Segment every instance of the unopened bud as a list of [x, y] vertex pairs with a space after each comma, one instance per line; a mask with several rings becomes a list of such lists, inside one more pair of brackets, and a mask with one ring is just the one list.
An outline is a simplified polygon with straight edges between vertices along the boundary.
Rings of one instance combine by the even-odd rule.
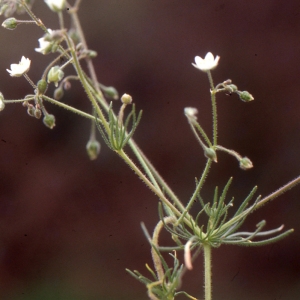
[[27, 111], [28, 115], [33, 116], [31, 117], [35, 117], [35, 113], [34, 115], [35, 111], [35, 107], [31, 104], [28, 103], [27, 107]]
[[99, 154], [100, 152], [101, 147], [100, 143], [96, 140], [89, 140], [86, 146], [87, 153], [89, 157], [91, 160], [95, 160]]
[[38, 81], [37, 85], [38, 93], [40, 94], [44, 94], [46, 90], [48, 85], [47, 86], [47, 82], [43, 79], [42, 79]]
[[80, 38], [77, 32], [78, 31], [73, 30], [75, 29], [70, 29], [68, 33], [68, 35], [73, 41], [76, 46], [80, 41]]
[[54, 99], [59, 100], [63, 97], [64, 93], [63, 89], [60, 87], [58, 87], [58, 88], [54, 90]]
[[51, 114], [48, 114], [44, 116], [43, 121], [43, 122], [48, 128], [53, 129], [55, 125], [55, 116]]
[[42, 115], [42, 113], [40, 109], [38, 108], [36, 108], [34, 112], [34, 114], [35, 118], [40, 119]]
[[246, 157], [242, 158], [239, 162], [240, 164], [240, 168], [244, 170], [245, 170], [249, 169], [253, 167], [253, 165], [250, 159]]
[[9, 18], [5, 20], [2, 24], [3, 27], [10, 30], [14, 30], [18, 25], [18, 23], [16, 19], [14, 18]]
[[230, 85], [226, 85], [225, 88], [229, 93], [232, 93], [237, 91], [238, 89], [238, 87], [237, 86], [233, 84], [228, 84]]
[[68, 80], [64, 82], [63, 86], [65, 90], [67, 90], [71, 89], [71, 85], [72, 86], [70, 81]]
[[123, 96], [121, 98], [122, 103], [125, 104], [131, 104], [132, 102], [132, 97], [131, 96], [127, 94], [123, 94]]
[[92, 50], [88, 50], [87, 55], [89, 58], [93, 58], [97, 57], [98, 53], [96, 51]]
[[204, 153], [205, 157], [206, 157], [214, 161], [215, 162], [217, 162], [217, 156], [215, 150], [212, 148], [208, 148], [207, 146], [204, 151]]
[[109, 87], [103, 86], [102, 85], [100, 86], [102, 90], [105, 94], [106, 96], [115, 100], [119, 99], [119, 95], [117, 90], [114, 87], [110, 86]]
[[244, 91], [242, 92], [237, 92], [241, 100], [245, 102], [249, 102], [255, 99], [254, 98], [248, 91]]

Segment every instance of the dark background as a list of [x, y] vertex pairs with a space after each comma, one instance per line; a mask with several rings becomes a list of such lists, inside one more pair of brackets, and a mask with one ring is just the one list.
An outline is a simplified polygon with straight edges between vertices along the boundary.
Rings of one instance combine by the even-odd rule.
[[[209, 51], [221, 57], [218, 68], [212, 72], [216, 84], [230, 78], [242, 90], [248, 90], [256, 99], [250, 103], [243, 103], [236, 95], [228, 96], [222, 94], [218, 96], [219, 128], [219, 144], [239, 152], [253, 161], [254, 168], [246, 172], [240, 169], [235, 158], [219, 152], [218, 163], [214, 164], [202, 194], [206, 201], [211, 201], [215, 184], [222, 188], [230, 176], [235, 177], [228, 197], [235, 196], [235, 209], [255, 184], [259, 186], [259, 194], [265, 196], [300, 174], [299, 102], [300, 69], [300, 2], [296, 0], [209, 1], [204, 0], [114, 0], [99, 1], [83, 0], [79, 14], [89, 47], [99, 52], [94, 61], [99, 81], [116, 87], [120, 94], [127, 93], [131, 94], [138, 109], [145, 111], [141, 123], [135, 135], [135, 139], [183, 202], [187, 202], [193, 191], [195, 176], [199, 177], [205, 164], [205, 158], [191, 131], [183, 114], [184, 106], [198, 107], [200, 124], [211, 133], [211, 113], [209, 87], [206, 75], [191, 66], [195, 55], [204, 56]], [[89, 161], [85, 149], [89, 136], [90, 121], [46, 103], [47, 110], [56, 116], [57, 126], [51, 131], [39, 120], [29, 117], [21, 104], [7, 105], [0, 118], [0, 298], [17, 300], [38, 299], [107, 299], [112, 300], [147, 299], [145, 288], [125, 272], [125, 268], [136, 269], [148, 276], [145, 263], [151, 265], [150, 248], [140, 228], [140, 222], [144, 221], [150, 233], [158, 220], [157, 199], [121, 160], [102, 143], [101, 156], [95, 161]], [[244, 225], [245, 230], [252, 231], [260, 220], [267, 219], [266, 229], [276, 228], [284, 223], [287, 229], [294, 228], [295, 233], [278, 243], [263, 247], [253, 248], [223, 246], [213, 251], [213, 299], [234, 300], [259, 300], [298, 299], [300, 291], [300, 207], [299, 186], [254, 213]], [[42, 34], [41, 30], [33, 25], [22, 25], [12, 32], [1, 28], [0, 88], [6, 99], [22, 98], [33, 90], [23, 78], [11, 78], [5, 69], [19, 61], [22, 55], [33, 60], [28, 74], [34, 82], [38, 81], [45, 67], [54, 55], [44, 56], [34, 51]], [[203, 294], [202, 257], [199, 257], [192, 272], [188, 273], [184, 279], [183, 289], [202, 300]], [[90, 104], [79, 84], [73, 83], [72, 88], [61, 101], [90, 112]], [[50, 29], [58, 29], [57, 16], [48, 9], [42, 0], [37, 0], [33, 10]], [[19, 19], [28, 19], [25, 14]]]

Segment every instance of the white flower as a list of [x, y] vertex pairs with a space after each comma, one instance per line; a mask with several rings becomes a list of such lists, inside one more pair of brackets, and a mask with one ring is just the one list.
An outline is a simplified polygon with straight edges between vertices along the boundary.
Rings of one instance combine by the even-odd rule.
[[200, 56], [196, 56], [195, 59], [195, 63], [197, 64], [192, 63], [193, 66], [201, 70], [202, 71], [206, 72], [215, 68], [218, 64], [218, 62], [220, 58], [221, 57], [217, 56], [214, 58], [213, 54], [210, 52], [208, 52], [203, 60]]
[[198, 110], [195, 108], [191, 107], [187, 107], [185, 108], [184, 109], [184, 114], [189, 118], [191, 118], [197, 120], [196, 114], [198, 114]]
[[28, 72], [29, 68], [30, 68], [31, 60], [22, 56], [21, 61], [20, 60], [19, 64], [11, 64], [10, 66], [11, 70], [7, 69], [7, 70], [10, 74], [10, 76], [15, 77], [19, 77], [23, 75], [24, 73]]
[[44, 0], [44, 1], [49, 7], [52, 11], [57, 12], [61, 11], [63, 10], [65, 6], [66, 0]]
[[[35, 48], [35, 51], [38, 52], [39, 52], [45, 55], [46, 54], [50, 53], [52, 48], [52, 43], [48, 41], [46, 41], [45, 37], [41, 37], [43, 38], [38, 39], [40, 48]], [[50, 29], [48, 29], [48, 31], [50, 35], [52, 34], [52, 30]]]

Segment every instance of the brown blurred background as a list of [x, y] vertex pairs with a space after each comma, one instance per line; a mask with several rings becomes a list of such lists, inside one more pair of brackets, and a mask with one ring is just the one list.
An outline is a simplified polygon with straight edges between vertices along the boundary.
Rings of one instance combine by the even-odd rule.
[[[246, 172], [239, 169], [237, 160], [223, 153], [219, 153], [218, 163], [214, 165], [203, 192], [204, 200], [211, 201], [215, 184], [222, 189], [231, 175], [234, 179], [228, 197], [235, 196], [236, 208], [255, 184], [259, 186], [259, 194], [266, 195], [300, 174], [300, 95], [300, 2], [296, 0], [254, 0], [250, 1], [230, 0], [114, 0], [98, 1], [84, 0], [79, 13], [89, 46], [99, 53], [94, 61], [100, 83], [116, 86], [120, 94], [131, 93], [138, 109], [145, 112], [134, 138], [182, 200], [186, 203], [194, 190], [194, 177], [199, 177], [205, 164], [205, 159], [183, 115], [184, 106], [198, 107], [200, 124], [211, 133], [211, 113], [208, 81], [206, 75], [191, 66], [195, 55], [203, 56], [209, 51], [221, 57], [218, 68], [212, 72], [216, 84], [230, 78], [242, 90], [248, 90], [256, 99], [250, 103], [242, 103], [236, 95], [228, 96], [220, 94], [218, 98], [219, 126], [219, 143], [251, 158], [255, 168]], [[89, 300], [102, 299], [116, 300], [147, 299], [145, 288], [125, 272], [125, 268], [136, 269], [148, 276], [145, 263], [151, 264], [150, 248], [139, 226], [142, 220], [151, 232], [158, 220], [157, 199], [121, 160], [102, 143], [101, 156], [95, 161], [89, 161], [85, 149], [89, 136], [90, 121], [46, 103], [47, 110], [56, 116], [57, 124], [53, 131], [46, 128], [41, 121], [28, 116], [21, 104], [7, 105], [0, 118], [0, 300], [59, 299]], [[294, 300], [300, 297], [300, 187], [297, 187], [253, 214], [244, 225], [245, 230], [252, 231], [260, 220], [267, 219], [266, 229], [272, 229], [284, 223], [287, 229], [295, 227], [295, 233], [286, 239], [266, 247], [250, 248], [223, 246], [213, 251], [213, 299], [232, 300]], [[23, 25], [12, 31], [1, 29], [0, 89], [6, 99], [16, 99], [33, 92], [24, 78], [11, 78], [5, 69], [25, 55], [33, 61], [28, 74], [34, 82], [38, 81], [46, 65], [54, 56], [44, 56], [34, 51], [42, 34], [41, 30], [33, 25]], [[188, 273], [184, 279], [183, 289], [202, 300], [202, 257], [199, 257], [192, 272]], [[80, 86], [74, 83], [62, 101], [90, 113], [90, 104]], [[57, 16], [48, 9], [43, 0], [37, 0], [33, 10], [49, 28], [58, 29]], [[19, 19], [28, 19], [24, 14]]]

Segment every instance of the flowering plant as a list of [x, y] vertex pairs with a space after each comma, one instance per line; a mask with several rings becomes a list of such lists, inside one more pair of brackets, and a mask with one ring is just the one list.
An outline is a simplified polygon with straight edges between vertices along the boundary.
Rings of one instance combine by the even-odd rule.
[[[183, 294], [190, 299], [198, 299], [181, 290], [181, 284], [184, 274], [193, 268], [197, 256], [202, 252], [204, 259], [204, 300], [212, 300], [211, 251], [224, 244], [247, 246], [264, 245], [278, 241], [293, 232], [292, 228], [282, 233], [283, 226], [270, 230], [263, 231], [266, 221], [262, 219], [251, 232], [239, 231], [248, 216], [263, 205], [300, 182], [300, 175], [273, 193], [265, 197], [258, 196], [254, 198], [257, 187], [253, 188], [230, 218], [229, 213], [233, 206], [233, 199], [227, 201], [227, 193], [232, 182], [231, 177], [220, 194], [217, 186], [214, 190], [212, 200], [204, 199], [202, 190], [211, 168], [218, 160], [218, 153], [222, 151], [234, 157], [243, 171], [253, 168], [253, 163], [248, 157], [240, 155], [237, 151], [224, 147], [218, 143], [217, 101], [216, 96], [220, 93], [236, 94], [244, 102], [254, 101], [254, 97], [247, 91], [242, 91], [229, 79], [215, 85], [211, 72], [218, 67], [220, 57], [208, 52], [203, 60], [199, 55], [195, 57], [194, 67], [207, 74], [209, 83], [212, 111], [212, 135], [207, 134], [198, 121], [198, 108], [186, 107], [183, 112], [206, 160], [202, 174], [196, 179], [195, 188], [189, 200], [185, 201], [178, 198], [132, 138], [142, 117], [142, 112], [137, 112], [132, 98], [128, 93], [120, 97], [118, 113], [113, 112], [113, 99], [119, 99], [116, 89], [112, 87], [107, 87], [99, 83], [92, 60], [96, 53], [88, 48], [77, 15], [81, 0], [76, 1], [73, 6], [67, 7], [72, 21], [72, 28], [68, 32], [64, 26], [63, 11], [66, 7], [68, 1], [60, 0], [44, 0], [48, 7], [59, 16], [60, 29], [54, 30], [48, 29], [41, 20], [34, 15], [31, 9], [32, 1], [0, 1], [3, 5], [1, 11], [8, 19], [3, 22], [3, 27], [12, 30], [24, 23], [33, 23], [43, 30], [44, 36], [38, 39], [39, 47], [34, 50], [43, 55], [52, 53], [56, 56], [46, 67], [38, 82], [34, 83], [27, 74], [32, 60], [23, 56], [19, 64], [12, 64], [7, 71], [13, 77], [24, 76], [31, 86], [33, 91], [21, 99], [7, 99], [0, 93], [0, 110], [3, 110], [6, 104], [21, 102], [27, 109], [27, 114], [39, 120], [43, 115], [43, 124], [52, 130], [55, 126], [55, 116], [47, 111], [46, 107], [50, 102], [92, 121], [89, 140], [86, 145], [87, 154], [93, 161], [100, 154], [101, 144], [95, 137], [97, 128], [108, 148], [122, 159], [157, 197], [159, 202], [159, 220], [151, 236], [143, 223], [142, 229], [150, 245], [154, 268], [147, 265], [150, 276], [144, 276], [138, 271], [126, 270], [134, 277], [145, 285], [148, 297], [153, 300], [172, 300]], [[80, 82], [90, 102], [92, 113], [88, 113], [60, 101], [69, 88], [72, 80]], [[160, 245], [159, 238], [163, 228], [169, 233], [175, 244], [168, 247]], [[11, 17], [17, 9], [27, 12], [32, 20], [22, 21]], [[124, 151], [125, 147], [130, 147], [139, 165]], [[64, 70], [68, 65], [72, 65], [75, 72], [67, 76]], [[173, 262], [170, 267], [163, 252], [170, 252]], [[48, 87], [51, 83], [56, 87], [52, 96], [47, 95]], [[89, 71], [85, 72], [81, 65], [82, 61], [86, 62]], [[191, 208], [198, 203], [197, 213], [193, 215]], [[178, 258], [179, 251], [183, 251], [183, 263]], [[76, 38], [70, 32], [76, 32]], [[60, 65], [61, 60], [65, 63]]]

